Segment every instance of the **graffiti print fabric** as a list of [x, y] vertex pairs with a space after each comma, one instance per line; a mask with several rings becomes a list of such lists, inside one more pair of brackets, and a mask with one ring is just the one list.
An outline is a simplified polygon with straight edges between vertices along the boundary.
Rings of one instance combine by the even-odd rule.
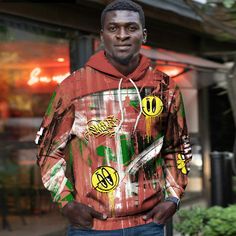
[[[62, 207], [73, 200], [92, 206], [96, 211], [103, 212], [109, 216], [107, 220], [102, 222], [94, 219], [94, 229], [101, 230], [117, 229], [126, 227], [130, 227], [143, 224], [142, 213], [152, 208], [167, 196], [181, 197], [187, 183], [187, 174], [191, 157], [191, 150], [189, 143], [182, 97], [178, 87], [162, 72], [153, 70], [148, 59], [142, 56], [139, 65], [133, 73], [126, 77], [116, 70], [107, 60], [102, 50], [91, 58], [85, 67], [75, 72], [60, 84], [53, 95], [37, 136], [38, 150], [38, 161], [41, 171], [44, 185], [52, 194], [54, 200]], [[66, 166], [70, 162], [74, 180], [70, 182], [66, 176]]]

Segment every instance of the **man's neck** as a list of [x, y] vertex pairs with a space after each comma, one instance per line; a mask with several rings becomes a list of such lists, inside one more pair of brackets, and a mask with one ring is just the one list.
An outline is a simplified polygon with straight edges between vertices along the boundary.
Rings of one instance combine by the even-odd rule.
[[140, 56], [135, 57], [131, 59], [128, 63], [124, 65], [118, 62], [112, 58], [108, 55], [106, 55], [107, 58], [112, 65], [121, 73], [126, 76], [130, 74], [138, 67], [140, 59]]

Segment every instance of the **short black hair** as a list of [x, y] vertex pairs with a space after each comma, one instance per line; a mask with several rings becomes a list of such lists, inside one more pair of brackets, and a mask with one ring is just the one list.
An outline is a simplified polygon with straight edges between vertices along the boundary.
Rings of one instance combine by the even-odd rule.
[[143, 28], [145, 28], [145, 18], [143, 10], [141, 6], [131, 0], [116, 0], [112, 2], [105, 7], [101, 15], [101, 25], [102, 29], [104, 25], [104, 21], [106, 13], [110, 11], [121, 10], [125, 10], [137, 12], [139, 13], [140, 20]]

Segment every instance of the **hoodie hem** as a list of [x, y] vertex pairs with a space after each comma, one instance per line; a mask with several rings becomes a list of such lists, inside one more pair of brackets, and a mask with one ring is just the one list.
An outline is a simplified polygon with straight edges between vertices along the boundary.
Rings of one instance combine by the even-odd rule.
[[145, 215], [143, 214], [141, 215], [130, 216], [115, 218], [109, 218], [104, 221], [96, 219], [94, 219], [94, 224], [93, 229], [96, 230], [114, 230], [126, 228], [130, 227], [134, 227], [140, 225], [147, 224], [153, 222], [153, 220], [152, 218], [148, 220], [144, 221], [142, 217]]

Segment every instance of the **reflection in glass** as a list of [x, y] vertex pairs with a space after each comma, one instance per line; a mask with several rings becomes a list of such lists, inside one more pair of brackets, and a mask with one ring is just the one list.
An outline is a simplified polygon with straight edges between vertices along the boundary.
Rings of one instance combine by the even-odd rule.
[[69, 75], [69, 45], [67, 40], [38, 34], [0, 25], [0, 141], [0, 202], [0, 206], [3, 218], [3, 226], [10, 229], [11, 222], [7, 219], [10, 214], [36, 213], [48, 211], [52, 203], [49, 194], [45, 192], [36, 162], [36, 147], [33, 142], [35, 138], [36, 133], [48, 104], [52, 92], [57, 84], [61, 82], [65, 77]]

